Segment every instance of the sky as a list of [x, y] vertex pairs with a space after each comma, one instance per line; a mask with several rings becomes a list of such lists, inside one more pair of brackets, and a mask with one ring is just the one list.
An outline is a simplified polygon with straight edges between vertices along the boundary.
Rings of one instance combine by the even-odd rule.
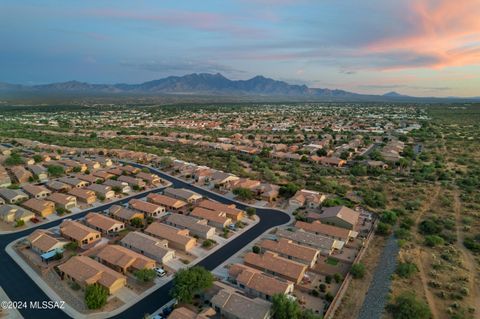
[[196, 72], [221, 73], [230, 79], [245, 79], [260, 75], [295, 84], [305, 84], [311, 87], [341, 89], [362, 93], [381, 94], [391, 91], [417, 96], [480, 96], [480, 0], [472, 0], [205, 0], [134, 0], [95, 0], [70, 1], [60, 0], [1, 0], [0, 5], [0, 82], [37, 84], [75, 80], [96, 83], [138, 83], [173, 75], [182, 75]]

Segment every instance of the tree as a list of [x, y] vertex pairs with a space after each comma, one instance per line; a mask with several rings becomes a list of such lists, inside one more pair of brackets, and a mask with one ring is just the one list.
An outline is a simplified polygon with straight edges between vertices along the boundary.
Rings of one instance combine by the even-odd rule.
[[254, 216], [255, 214], [256, 216], [256, 209], [253, 207], [248, 207], [246, 210], [247, 215], [250, 217]]
[[12, 153], [4, 162], [5, 165], [9, 166], [20, 165], [24, 164], [24, 161], [18, 153]]
[[300, 188], [301, 187], [297, 185], [292, 183], [287, 183], [289, 184], [283, 185], [281, 186], [279, 190], [279, 194], [281, 197], [288, 198], [292, 197]]
[[52, 177], [59, 177], [63, 175], [64, 175], [65, 171], [64, 171], [63, 167], [62, 167], [58, 165], [49, 165], [47, 168], [48, 174]]
[[403, 278], [410, 278], [411, 276], [412, 275], [418, 271], [418, 270], [417, 266], [413, 263], [407, 262], [402, 262], [397, 265], [396, 271], [397, 275], [398, 275]]
[[413, 292], [404, 292], [395, 299], [394, 303], [388, 305], [387, 309], [392, 315], [394, 319], [413, 319], [411, 318], [420, 319], [427, 319], [431, 317], [431, 312], [427, 304], [421, 300], [418, 300]]
[[321, 157], [327, 156], [327, 154], [328, 154], [326, 149], [322, 148], [320, 150], [319, 148], [316, 152], [317, 155]]
[[150, 282], [155, 278], [156, 274], [155, 270], [151, 269], [143, 268], [145, 269], [138, 270], [134, 272], [134, 274], [137, 280], [141, 282]]
[[108, 295], [108, 292], [106, 288], [97, 284], [92, 284], [94, 285], [89, 285], [86, 287], [85, 294], [85, 302], [87, 306], [88, 309], [98, 309], [102, 307], [106, 304]]
[[204, 268], [200, 266], [196, 266], [186, 269], [181, 269], [175, 273], [173, 284], [174, 283], [171, 293], [173, 297], [177, 299], [181, 303], [190, 303], [192, 300], [194, 295], [206, 289], [210, 288], [213, 284], [214, 278], [212, 274]]
[[259, 246], [253, 246], [252, 248], [252, 252], [256, 254], [259, 254], [261, 250]]
[[165, 157], [160, 160], [160, 163], [159, 163], [162, 168], [167, 168], [171, 166], [172, 166], [173, 162], [171, 158], [167, 157]]
[[35, 163], [39, 163], [43, 161], [41, 160], [43, 160], [41, 155], [37, 154], [34, 154], [36, 155], [32, 155], [34, 156], [32, 157], [35, 162]]
[[357, 264], [353, 264], [350, 271], [351, 275], [356, 279], [363, 278], [365, 274], [366, 268], [365, 270], [365, 265], [361, 263], [355, 263]]
[[140, 228], [143, 224], [143, 222], [141, 218], [137, 217], [133, 218], [130, 222], [131, 226], [135, 227], [136, 228]]
[[395, 224], [397, 220], [397, 216], [395, 212], [386, 210], [388, 211], [386, 211], [383, 212], [380, 218], [381, 221], [388, 224], [393, 225]]
[[444, 239], [441, 237], [437, 235], [429, 235], [425, 237], [425, 245], [430, 246], [428, 247], [433, 247], [441, 245], [445, 244], [444, 243]]
[[93, 138], [97, 138], [97, 133], [96, 132], [92, 132], [90, 135], [90, 138], [95, 139]]
[[274, 319], [297, 319], [300, 317], [301, 311], [300, 307], [297, 301], [289, 298], [283, 294], [275, 294], [272, 299], [272, 308], [271, 308]]
[[390, 225], [383, 222], [379, 222], [377, 226], [376, 233], [380, 235], [385, 236], [389, 235], [391, 232], [391, 227]]
[[250, 189], [239, 187], [240, 188], [236, 188], [233, 190], [233, 194], [237, 195], [237, 197], [241, 200], [248, 200], [253, 199], [254, 195], [252, 191]]

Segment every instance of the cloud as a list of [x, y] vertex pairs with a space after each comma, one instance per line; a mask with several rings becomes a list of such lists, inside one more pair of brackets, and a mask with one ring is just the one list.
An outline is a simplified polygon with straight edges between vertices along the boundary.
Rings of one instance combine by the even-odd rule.
[[366, 90], [377, 89], [385, 90], [400, 89], [417, 90], [424, 91], [434, 91], [441, 92], [450, 90], [453, 88], [444, 86], [438, 87], [416, 86], [400, 84], [384, 84], [386, 85], [378, 84], [367, 84], [363, 85], [357, 85], [357, 88], [362, 89], [368, 89]]

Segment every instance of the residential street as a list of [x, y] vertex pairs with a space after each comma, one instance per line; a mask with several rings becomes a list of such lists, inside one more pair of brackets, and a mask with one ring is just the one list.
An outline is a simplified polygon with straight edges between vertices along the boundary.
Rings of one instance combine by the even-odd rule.
[[[5, 247], [11, 242], [27, 235], [39, 228], [49, 228], [59, 225], [62, 220], [58, 220], [19, 232], [0, 236], [0, 259], [2, 263], [2, 276], [0, 276], [0, 284], [12, 301], [39, 301], [50, 300], [47, 296], [13, 260], [5, 251]], [[212, 270], [267, 230], [286, 223], [290, 220], [290, 216], [278, 210], [257, 208], [257, 214], [260, 219], [259, 223], [231, 241], [198, 263], [207, 269]], [[152, 313], [172, 299], [169, 294], [173, 282], [169, 282], [125, 311], [113, 317], [116, 318], [141, 318], [148, 313]], [[171, 182], [173, 187], [190, 189], [202, 195], [226, 204], [235, 204], [244, 210], [247, 206], [194, 186], [163, 173], [155, 169], [151, 169], [154, 173]], [[70, 318], [67, 314], [58, 309], [41, 310], [35, 309], [21, 309], [20, 313], [26, 318]], [[108, 209], [113, 204], [109, 203], [72, 216], [72, 220], [84, 217], [89, 212]], [[133, 196], [139, 198], [146, 196], [149, 192]], [[127, 198], [119, 202], [124, 204], [132, 198]], [[134, 166], [145, 167], [138, 164]], [[155, 192], [159, 190], [151, 190]]]

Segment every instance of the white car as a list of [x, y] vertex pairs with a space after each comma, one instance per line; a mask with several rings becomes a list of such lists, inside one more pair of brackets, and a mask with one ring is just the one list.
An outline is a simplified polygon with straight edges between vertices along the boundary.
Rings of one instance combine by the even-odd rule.
[[163, 268], [157, 267], [158, 268], [154, 268], [154, 269], [157, 274], [157, 276], [162, 277], [166, 275], [166, 271]]

